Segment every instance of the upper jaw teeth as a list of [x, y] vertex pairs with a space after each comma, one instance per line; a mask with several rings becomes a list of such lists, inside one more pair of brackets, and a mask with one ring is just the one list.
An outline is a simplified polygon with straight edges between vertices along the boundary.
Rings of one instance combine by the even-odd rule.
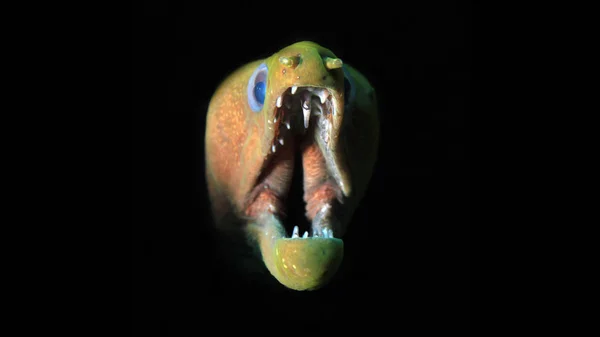
[[327, 90], [321, 90], [316, 94], [319, 96], [321, 104], [324, 104], [327, 99], [329, 96], [329, 91]]
[[[325, 105], [331, 93], [327, 89], [318, 87], [303, 87], [301, 91], [300, 103], [303, 114], [304, 125], [305, 129], [309, 127], [309, 122], [311, 114], [317, 114], [322, 113], [323, 110], [321, 105]], [[291, 97], [284, 97], [284, 94], [283, 94], [277, 98], [276, 103], [277, 108], [281, 108], [285, 104], [287, 109], [292, 109]], [[292, 86], [290, 91], [292, 95], [295, 95], [298, 90], [299, 86]], [[318, 98], [320, 104], [312, 104], [313, 96]]]
[[[313, 237], [332, 238], [334, 238], [332, 229], [324, 228], [321, 230], [315, 230], [313, 234]], [[299, 230], [298, 226], [294, 226], [292, 235], [291, 239], [296, 239], [303, 238], [301, 239], [309, 238], [308, 230], [307, 232], [306, 230], [301, 238], [299, 235]]]
[[[292, 86], [289, 92], [285, 92], [278, 96], [276, 100], [277, 111], [274, 118], [266, 121], [270, 124], [276, 124], [281, 118], [281, 123], [289, 130], [294, 129], [294, 125], [303, 125], [304, 128], [295, 129], [295, 132], [308, 129], [311, 122], [311, 116], [322, 116], [328, 113], [336, 114], [332, 102], [328, 100], [332, 93], [328, 89], [321, 87], [304, 87]], [[329, 124], [328, 119], [319, 119], [318, 127], [321, 131], [320, 135], [328, 140]], [[276, 152], [278, 146], [283, 146], [283, 135], [280, 134], [278, 138], [273, 140], [271, 148], [272, 153]], [[302, 121], [295, 119], [300, 117], [300, 113]], [[298, 107], [298, 100], [300, 106]]]
[[[324, 104], [330, 93], [327, 89], [315, 87], [304, 87], [307, 91], [316, 95], [320, 98], [321, 104]], [[291, 89], [291, 94], [293, 95], [297, 92], [298, 88], [298, 86], [292, 86]], [[278, 104], [278, 107], [282, 106]], [[279, 103], [279, 98], [278, 101]]]
[[311, 105], [310, 100], [312, 95], [309, 91], [305, 91], [303, 97], [301, 104], [302, 106], [304, 121], [304, 127], [308, 129], [311, 110]]

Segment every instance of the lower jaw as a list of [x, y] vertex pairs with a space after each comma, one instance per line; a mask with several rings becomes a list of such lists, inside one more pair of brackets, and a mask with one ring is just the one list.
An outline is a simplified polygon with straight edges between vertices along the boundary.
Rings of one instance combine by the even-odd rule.
[[281, 284], [290, 289], [299, 291], [310, 290], [316, 290], [328, 284], [336, 273], [343, 259], [344, 251], [344, 245], [341, 239], [332, 237], [314, 236], [304, 238], [300, 237], [296, 238], [287, 237], [285, 229], [277, 217], [270, 213], [264, 213], [248, 225], [249, 235], [259, 246], [263, 262], [269, 271]]
[[[331, 203], [320, 203], [318, 211], [311, 214], [310, 209], [307, 213], [311, 221], [310, 229], [301, 232], [298, 226], [284, 225], [280, 216], [265, 209], [254, 216], [247, 228], [250, 239], [259, 247], [262, 259], [269, 272], [283, 285], [287, 288], [300, 291], [307, 290], [316, 290], [327, 284], [336, 273], [344, 257], [344, 245], [342, 239], [335, 237], [341, 235]], [[321, 189], [327, 189], [327, 185], [322, 185]], [[291, 219], [287, 217], [288, 224]]]

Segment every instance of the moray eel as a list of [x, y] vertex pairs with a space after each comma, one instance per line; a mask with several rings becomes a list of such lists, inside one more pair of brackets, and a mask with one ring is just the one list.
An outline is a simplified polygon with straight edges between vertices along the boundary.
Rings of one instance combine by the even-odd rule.
[[[232, 72], [216, 89], [210, 101], [206, 119], [205, 148], [206, 181], [213, 219], [217, 228], [224, 233], [241, 234], [246, 240], [245, 244], [256, 248], [257, 257], [281, 285], [298, 291], [319, 289], [328, 283], [336, 272], [343, 258], [344, 246], [343, 237], [355, 210], [365, 192], [371, 178], [376, 159], [379, 139], [379, 123], [375, 91], [366, 78], [357, 70], [344, 62], [331, 51], [313, 42], [304, 41], [287, 46], [267, 58], [249, 63]], [[303, 202], [291, 202], [288, 197], [295, 168], [302, 170]], [[303, 209], [306, 224], [292, 223], [286, 216], [287, 210]]]

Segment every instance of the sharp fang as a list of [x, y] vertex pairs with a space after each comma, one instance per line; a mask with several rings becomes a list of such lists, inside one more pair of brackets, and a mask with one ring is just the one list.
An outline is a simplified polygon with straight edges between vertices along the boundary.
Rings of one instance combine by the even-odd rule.
[[292, 238], [298, 238], [299, 236], [299, 230], [298, 226], [294, 226], [293, 231]]
[[307, 128], [308, 128], [309, 125], [310, 111], [311, 113], [310, 109], [305, 109], [303, 106], [304, 123], [304, 127]]
[[276, 104], [279, 109], [282, 105], [282, 96], [279, 96], [277, 99]]
[[272, 152], [275, 153], [276, 152], [276, 148], [274, 144], [272, 146]]
[[301, 104], [302, 108], [305, 109], [310, 109], [310, 97], [307, 98], [309, 99], [304, 100]]
[[290, 123], [286, 121], [285, 124], [288, 130], [291, 128]]
[[304, 127], [308, 129], [310, 116], [311, 94], [307, 91], [306, 90], [302, 101], [301, 102], [304, 118]]
[[305, 231], [302, 237], [303, 238], [308, 238], [308, 233], [309, 232]]
[[281, 145], [284, 145], [284, 141], [283, 138], [279, 138], [279, 140], [278, 140]]
[[329, 94], [328, 90], [324, 90], [326, 89], [319, 91], [318, 95], [320, 99], [321, 104], [324, 104], [327, 99], [329, 95]]
[[291, 94], [295, 94], [296, 90], [297, 92], [298, 87], [296, 86], [292, 86], [291, 89]]

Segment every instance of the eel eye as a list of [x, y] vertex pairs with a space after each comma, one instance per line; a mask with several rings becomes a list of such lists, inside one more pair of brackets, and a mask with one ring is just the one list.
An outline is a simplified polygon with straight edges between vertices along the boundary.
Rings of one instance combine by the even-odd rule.
[[344, 78], [344, 102], [347, 106], [349, 100], [351, 89], [351, 85], [349, 81], [345, 76]]
[[344, 74], [344, 103], [347, 107], [353, 103], [355, 97], [355, 93], [356, 89], [354, 85], [354, 82], [351, 76], [349, 71], [347, 70], [346, 66], [342, 66]]
[[262, 108], [265, 100], [266, 92], [266, 84], [268, 69], [264, 63], [257, 67], [257, 68], [250, 77], [247, 88], [247, 92], [248, 102], [251, 108], [255, 112], [259, 112]]

